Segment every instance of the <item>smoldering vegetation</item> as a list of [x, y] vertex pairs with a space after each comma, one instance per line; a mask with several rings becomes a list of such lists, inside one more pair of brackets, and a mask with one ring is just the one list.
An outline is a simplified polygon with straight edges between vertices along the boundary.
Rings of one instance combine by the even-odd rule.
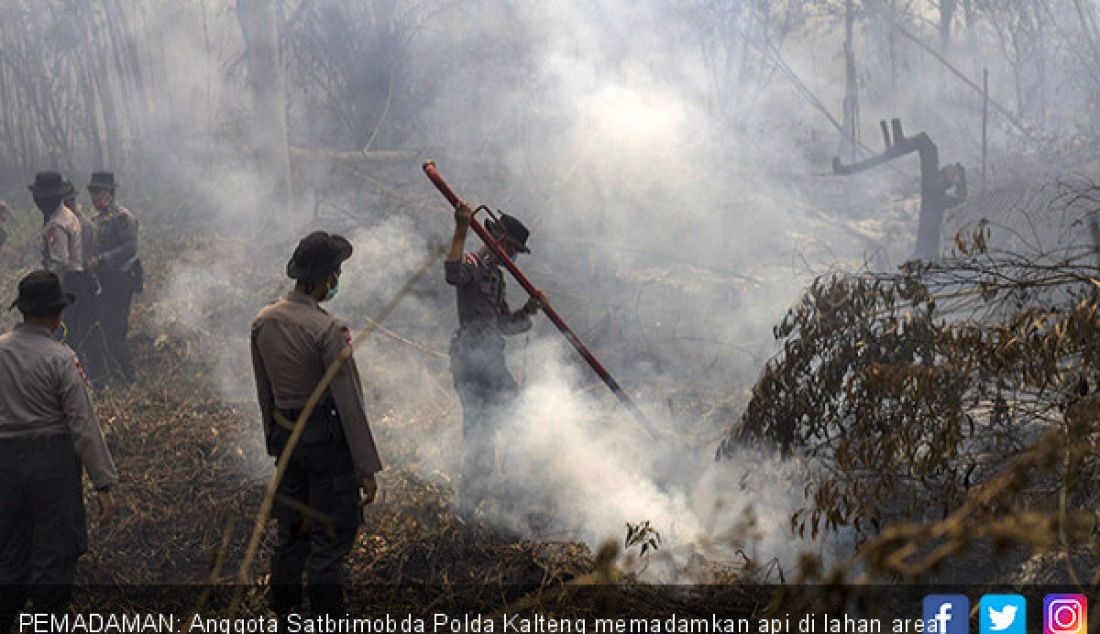
[[[1091, 413], [1065, 394], [1095, 390], [1094, 181], [1100, 60], [1094, 3], [1082, 1], [994, 2], [841, 1], [461, 2], [258, 0], [223, 2], [0, 1], [0, 190], [14, 211], [0, 255], [5, 289], [36, 263], [38, 215], [24, 189], [35, 170], [56, 166], [80, 184], [93, 169], [114, 168], [122, 184], [120, 200], [142, 217], [141, 255], [151, 279], [134, 312], [142, 379], [132, 392], [109, 394], [98, 403], [113, 446], [120, 448], [127, 522], [95, 533], [106, 553], [84, 571], [96, 580], [158, 579], [170, 566], [199, 581], [216, 561], [228, 575], [271, 465], [262, 452], [247, 350], [248, 324], [257, 310], [286, 291], [285, 262], [297, 239], [315, 227], [342, 232], [356, 245], [330, 309], [358, 331], [450, 235], [450, 211], [419, 170], [432, 157], [461, 197], [515, 214], [532, 228], [532, 253], [518, 262], [656, 424], [652, 438], [627, 415], [546, 321], [509, 344], [509, 363], [524, 392], [502, 433], [501, 474], [529, 503], [520, 513], [487, 512], [484, 527], [465, 526], [450, 514], [462, 435], [445, 352], [455, 323], [453, 293], [436, 267], [356, 351], [384, 459], [386, 497], [357, 544], [355, 572], [368, 580], [475, 578], [518, 541], [523, 579], [566, 579], [596, 566], [586, 549], [627, 537], [619, 566], [658, 580], [815, 579], [832, 572], [855, 578], [923, 578], [997, 554], [984, 579], [1063, 578], [1062, 558], [1090, 549], [1091, 535]], [[833, 174], [833, 157], [852, 165], [884, 152], [879, 121], [896, 118], [937, 145], [940, 166], [964, 165], [969, 195], [943, 212], [939, 264], [911, 264], [921, 214], [922, 174], [915, 153], [848, 176]], [[147, 571], [126, 568], [157, 539], [180, 546]], [[513, 306], [527, 298], [512, 284]]]

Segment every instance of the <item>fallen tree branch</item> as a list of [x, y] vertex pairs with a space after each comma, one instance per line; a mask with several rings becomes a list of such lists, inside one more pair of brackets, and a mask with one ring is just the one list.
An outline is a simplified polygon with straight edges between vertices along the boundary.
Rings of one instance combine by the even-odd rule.
[[434, 349], [407, 338], [383, 326], [367, 316], [366, 321], [368, 325], [374, 327], [379, 333], [405, 345], [437, 358], [446, 359], [450, 358], [448, 354]]
[[403, 161], [417, 158], [419, 152], [408, 150], [352, 150], [348, 151], [334, 150], [328, 150], [298, 146], [289, 146], [290, 155], [299, 156], [313, 156], [343, 161]]

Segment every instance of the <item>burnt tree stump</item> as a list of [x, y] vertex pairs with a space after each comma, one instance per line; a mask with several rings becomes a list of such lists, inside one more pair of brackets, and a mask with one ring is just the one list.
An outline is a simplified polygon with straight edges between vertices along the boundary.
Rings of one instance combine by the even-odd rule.
[[967, 191], [965, 170], [959, 162], [940, 169], [937, 147], [924, 131], [912, 137], [905, 136], [899, 119], [892, 119], [889, 130], [884, 120], [880, 122], [885, 148], [882, 154], [845, 166], [838, 157], [833, 157], [833, 174], [846, 175], [861, 172], [914, 152], [918, 153], [921, 171], [921, 200], [917, 239], [914, 256], [917, 260], [936, 261], [940, 254], [940, 237], [945, 209], [959, 205], [966, 199]]

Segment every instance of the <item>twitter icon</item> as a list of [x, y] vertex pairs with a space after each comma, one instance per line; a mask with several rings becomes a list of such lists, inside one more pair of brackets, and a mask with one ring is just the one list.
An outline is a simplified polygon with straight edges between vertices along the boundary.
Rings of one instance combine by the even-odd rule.
[[1016, 594], [989, 594], [982, 596], [979, 605], [979, 613], [980, 634], [1026, 634], [1026, 600], [1023, 596]]

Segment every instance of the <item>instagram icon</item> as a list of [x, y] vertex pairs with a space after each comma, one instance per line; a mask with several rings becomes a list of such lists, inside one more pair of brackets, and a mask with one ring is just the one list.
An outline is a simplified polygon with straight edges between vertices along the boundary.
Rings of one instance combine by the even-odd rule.
[[1044, 634], [1087, 634], [1087, 601], [1085, 595], [1075, 594], [1051, 594], [1044, 597], [1043, 608]]

